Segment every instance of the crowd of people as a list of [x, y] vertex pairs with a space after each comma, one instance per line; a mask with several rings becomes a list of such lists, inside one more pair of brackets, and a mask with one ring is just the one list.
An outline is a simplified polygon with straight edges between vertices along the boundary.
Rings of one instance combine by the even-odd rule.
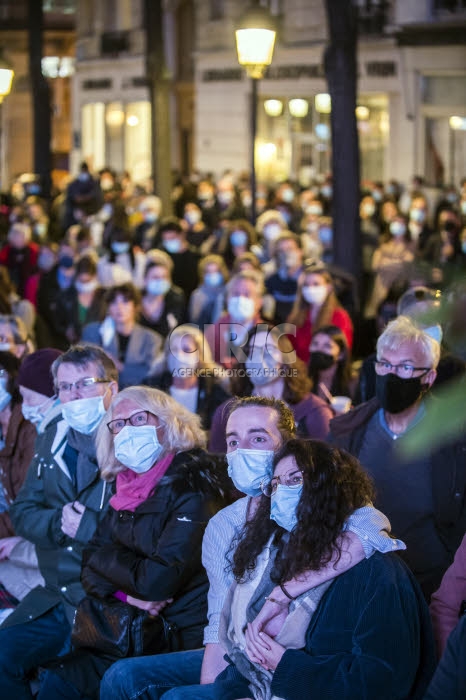
[[333, 259], [331, 176], [304, 189], [289, 181], [257, 191], [258, 220], [252, 224], [249, 177], [227, 171], [219, 178], [197, 172], [173, 183], [173, 215], [163, 216], [161, 200], [150, 190], [107, 168], [95, 174], [82, 162], [78, 176], [46, 203], [32, 180], [19, 179], [1, 201], [0, 224], [0, 687], [7, 700], [242, 699], [262, 700], [322, 697], [338, 699], [437, 700], [466, 697], [466, 420], [448, 421], [450, 395], [466, 386], [466, 181], [434, 193], [418, 176], [404, 189], [396, 182], [362, 182], [360, 209], [362, 276], [358, 281]]

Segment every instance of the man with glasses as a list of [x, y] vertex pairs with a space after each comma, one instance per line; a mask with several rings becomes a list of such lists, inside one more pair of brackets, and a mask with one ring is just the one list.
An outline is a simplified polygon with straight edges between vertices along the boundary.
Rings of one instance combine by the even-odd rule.
[[21, 602], [0, 628], [0, 684], [5, 698], [32, 698], [28, 679], [38, 666], [42, 665], [67, 648], [76, 605], [85, 595], [80, 580], [83, 549], [93, 535], [112, 494], [111, 485], [101, 480], [95, 454], [94, 434], [118, 389], [116, 368], [112, 360], [97, 346], [73, 346], [51, 365], [54, 384], [63, 409], [37, 438], [34, 456], [25, 482], [10, 510], [16, 533], [35, 544], [40, 570], [46, 585], [36, 587]]
[[349, 412], [332, 420], [330, 440], [357, 457], [375, 481], [377, 496], [375, 505], [387, 515], [397, 536], [406, 542], [407, 550], [402, 555], [421, 585], [427, 600], [438, 586], [443, 574], [450, 564], [466, 529], [466, 443], [464, 439], [453, 444], [446, 439], [445, 444], [435, 449], [426, 449], [425, 453], [412, 458], [403, 454], [403, 444], [407, 435], [415, 431], [422, 431], [427, 413], [430, 409], [426, 396], [435, 380], [440, 354], [440, 343], [418, 327], [407, 316], [400, 316], [389, 324], [378, 340], [375, 364], [376, 380], [376, 397]]

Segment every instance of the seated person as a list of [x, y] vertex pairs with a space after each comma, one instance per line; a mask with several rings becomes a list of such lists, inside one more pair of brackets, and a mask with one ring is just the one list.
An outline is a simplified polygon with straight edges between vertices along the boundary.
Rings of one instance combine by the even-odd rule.
[[344, 333], [336, 326], [331, 325], [320, 328], [313, 336], [310, 347], [311, 354], [309, 365], [309, 375], [313, 383], [313, 392], [322, 398], [328, 400], [330, 395], [335, 396], [344, 396], [352, 399], [356, 390], [357, 378], [353, 373], [350, 351]]
[[173, 265], [172, 279], [174, 284], [182, 289], [188, 302], [191, 294], [198, 285], [198, 270], [199, 256], [197, 252], [188, 245], [187, 234], [183, 223], [174, 217], [167, 217], [160, 222], [157, 238], [158, 246], [164, 249], [172, 259]]
[[[231, 561], [236, 583], [223, 610], [220, 634], [231, 664], [214, 680], [218, 699], [278, 697], [288, 700], [300, 700], [311, 696], [355, 700], [363, 697], [392, 700], [420, 697], [430, 679], [434, 666], [433, 639], [427, 607], [417, 584], [405, 565], [394, 555], [376, 553], [351, 567], [333, 580], [322, 583], [296, 599], [285, 585], [290, 576], [301, 577], [307, 569], [317, 573], [334, 557], [346, 554], [340, 538], [349, 517], [373, 498], [373, 485], [357, 461], [345, 452], [314, 441], [291, 440], [274, 458], [274, 477], [261, 485], [270, 502], [263, 500], [241, 534]], [[253, 622], [264, 603], [264, 596], [273, 604], [276, 585], [288, 596], [289, 610], [281, 630]]]
[[314, 333], [324, 325], [334, 325], [340, 328], [345, 335], [349, 348], [352, 349], [353, 337], [353, 324], [347, 311], [340, 305], [335, 292], [334, 284], [331, 274], [323, 264], [312, 262], [306, 265], [298, 281], [298, 290], [294, 306], [287, 320], [289, 324], [296, 325], [296, 332], [292, 341], [298, 357], [308, 364], [310, 357], [310, 344]]
[[232, 368], [239, 362], [244, 362], [249, 351], [251, 339], [259, 323], [266, 325], [261, 315], [264, 289], [263, 276], [260, 272], [247, 270], [233, 276], [226, 286], [227, 310], [216, 322], [205, 331], [206, 339], [211, 349], [214, 361], [228, 368]]
[[225, 286], [229, 276], [227, 268], [221, 256], [212, 254], [204, 257], [199, 263], [199, 274], [200, 284], [193, 292], [190, 299], [188, 315], [189, 322], [197, 325], [203, 330], [205, 324], [215, 323], [219, 318], [223, 312], [225, 300]]
[[[307, 369], [303, 362], [298, 359], [287, 336], [281, 334], [277, 328], [268, 331], [265, 325], [263, 331], [261, 326], [253, 337], [250, 356], [245, 362], [237, 366], [237, 372], [231, 381], [231, 393], [237, 396], [263, 396], [285, 401], [292, 411], [299, 436], [317, 439], [325, 439], [329, 431], [329, 424], [334, 415], [332, 408], [322, 399], [311, 392], [312, 383], [307, 374]], [[224, 403], [215, 412], [212, 422], [209, 449], [214, 452], [222, 453], [226, 452], [226, 425], [228, 412]]]
[[[101, 700], [125, 700], [129, 697], [146, 697], [151, 700], [158, 700], [165, 693], [164, 700], [190, 700], [213, 697], [213, 681], [226, 666], [225, 651], [219, 640], [219, 628], [221, 612], [231, 585], [234, 581], [231, 566], [232, 542], [255, 512], [262, 498], [260, 484], [264, 481], [268, 484], [272, 474], [272, 462], [274, 455], [286, 441], [295, 435], [296, 429], [291, 411], [284, 402], [264, 397], [248, 397], [234, 401], [229, 407], [227, 459], [231, 478], [236, 490], [247, 495], [219, 512], [209, 521], [203, 541], [202, 559], [209, 578], [208, 624], [204, 631], [205, 649], [137, 659], [129, 659], [119, 662], [106, 673], [101, 688]], [[318, 572], [308, 571], [297, 579], [286, 581], [287, 594], [297, 596], [319, 583], [329, 579], [366, 557], [370, 557], [375, 549], [385, 552], [404, 547], [403, 543], [394, 540], [389, 536], [390, 524], [383, 514], [370, 507], [364, 507], [348, 519], [347, 530], [342, 536], [349, 550], [344, 556], [330, 560], [324, 570]], [[261, 612], [261, 618], [283, 623], [283, 613], [288, 609], [289, 599], [278, 586], [272, 592], [275, 603], [268, 601]]]
[[148, 253], [144, 281], [144, 286], [139, 321], [141, 325], [152, 330], [166, 338], [172, 329], [184, 321], [185, 315], [185, 297], [182, 289], [174, 285], [172, 281], [173, 262], [168, 254], [159, 250], [152, 250]]
[[62, 328], [62, 333], [67, 339], [70, 344], [76, 343], [81, 336], [82, 329], [85, 325], [95, 321], [103, 322], [106, 312], [105, 289], [99, 285], [97, 278], [97, 265], [92, 255], [84, 255], [78, 260], [75, 270], [75, 276], [71, 285], [58, 297], [56, 306], [57, 326]]
[[139, 383], [150, 374], [159, 354], [162, 348], [162, 339], [160, 335], [149, 329], [141, 326], [137, 321], [140, 304], [140, 293], [130, 282], [109, 289], [107, 297], [108, 315], [102, 323], [95, 322], [85, 326], [83, 330], [82, 341], [100, 346], [112, 357], [119, 371], [119, 384], [120, 388]]
[[[153, 647], [147, 645], [141, 653], [154, 653], [160, 646], [164, 628], [169, 643], [180, 649], [195, 649], [200, 646], [206, 618], [208, 579], [201, 562], [202, 537], [209, 518], [223, 505], [223, 483], [217, 462], [204, 452], [205, 436], [200, 428], [199, 419], [162, 392], [148, 387], [130, 387], [118, 394], [102, 422], [96, 438], [98, 462], [103, 480], [116, 482], [116, 493], [110, 500], [109, 511], [89, 543], [83, 563], [82, 582], [88, 597], [102, 601], [104, 609], [115, 604], [115, 597], [122, 603], [120, 607], [148, 622], [162, 611], [164, 620]], [[74, 651], [54, 663], [40, 690], [39, 699], [46, 700], [57, 697], [57, 688], [63, 688], [61, 697], [97, 698], [100, 679], [107, 668], [120, 657], [135, 655], [133, 644], [137, 644], [138, 632], [130, 631], [130, 648], [123, 649], [124, 638], [117, 650], [103, 652], [98, 640], [82, 649], [74, 636]]]
[[5, 619], [13, 610], [16, 601], [21, 601], [36, 585], [43, 585], [44, 581], [39, 571], [35, 548], [32, 543], [16, 534], [8, 512], [11, 504], [15, 499], [23, 483], [33, 455], [38, 449], [36, 442], [37, 432], [44, 431], [47, 424], [62, 410], [56, 406], [55, 393], [51, 372], [51, 365], [61, 352], [57, 350], [46, 348], [30, 354], [19, 366], [19, 361], [9, 353], [0, 353], [0, 375], [7, 376], [8, 380], [4, 388], [11, 398], [8, 404], [0, 412], [0, 421], [3, 433], [7, 424], [5, 435], [7, 444], [0, 451], [0, 486], [3, 496], [5, 509], [0, 514], [0, 584], [15, 599], [6, 604], [2, 596], [0, 607], [0, 620]]
[[210, 430], [213, 413], [230, 395], [222, 386], [220, 382], [223, 373], [222, 369], [213, 362], [209, 346], [205, 341], [203, 333], [194, 325], [184, 324], [174, 329], [167, 340], [164, 350], [164, 359], [165, 371], [148, 380], [147, 383], [169, 394], [188, 410], [200, 416], [203, 429]]

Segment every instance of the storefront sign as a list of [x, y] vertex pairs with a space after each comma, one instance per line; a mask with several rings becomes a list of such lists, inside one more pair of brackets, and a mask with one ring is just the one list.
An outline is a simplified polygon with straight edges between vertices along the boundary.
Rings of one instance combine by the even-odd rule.
[[[265, 79], [278, 80], [288, 80], [304, 78], [326, 78], [323, 64], [302, 64], [300, 65], [293, 65], [271, 66], [267, 71], [265, 75]], [[393, 61], [369, 61], [363, 64], [364, 72], [361, 71], [361, 64], [359, 67], [359, 75], [364, 75], [368, 77], [393, 77], [397, 75], [397, 63]], [[227, 68], [225, 69], [210, 69], [202, 72], [202, 82], [216, 82], [239, 81], [243, 79], [244, 73], [241, 68]]]

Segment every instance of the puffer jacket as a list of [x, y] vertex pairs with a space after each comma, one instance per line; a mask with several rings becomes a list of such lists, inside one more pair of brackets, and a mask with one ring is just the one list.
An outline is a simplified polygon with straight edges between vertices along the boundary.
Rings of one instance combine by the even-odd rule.
[[[64, 605], [71, 623], [76, 606], [85, 595], [80, 579], [83, 549], [94, 534], [99, 521], [103, 516], [113, 491], [112, 485], [102, 482], [96, 459], [93, 437], [84, 435], [70, 429], [59, 414], [47, 426], [44, 432], [38, 435], [35, 452], [24, 484], [10, 510], [10, 514], [16, 533], [35, 544], [40, 571], [45, 581], [45, 587], [40, 586], [32, 590], [5, 622], [4, 626], [21, 623], [38, 617], [61, 601]], [[71, 538], [62, 532], [61, 523], [63, 505], [77, 500], [86, 507], [75, 538]], [[71, 479], [63, 454], [67, 443], [78, 452], [76, 479]]]
[[83, 560], [82, 581], [86, 592], [97, 597], [105, 597], [119, 591], [143, 600], [164, 600], [173, 597], [173, 603], [166, 607], [163, 613], [168, 622], [175, 625], [180, 632], [182, 648], [191, 648], [202, 644], [202, 630], [206, 623], [208, 580], [201, 561], [201, 550], [204, 531], [208, 521], [225, 504], [225, 466], [222, 459], [212, 457], [202, 450], [196, 449], [178, 453], [152, 495], [133, 511], [115, 511], [111, 506], [84, 554]]

